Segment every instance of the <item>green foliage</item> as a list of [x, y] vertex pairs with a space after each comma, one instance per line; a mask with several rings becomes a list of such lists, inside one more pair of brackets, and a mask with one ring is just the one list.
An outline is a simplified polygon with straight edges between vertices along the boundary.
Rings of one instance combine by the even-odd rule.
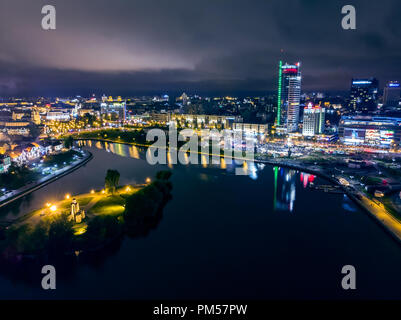
[[169, 180], [172, 174], [172, 172], [167, 170], [163, 170], [165, 171], [161, 171], [157, 172], [156, 177], [157, 180]]
[[72, 249], [73, 234], [72, 223], [67, 221], [66, 216], [57, 215], [39, 222], [34, 226], [26, 224], [16, 227], [12, 227], [8, 230], [6, 235], [7, 241], [13, 245], [18, 252], [31, 253], [40, 252], [47, 249], [51, 253], [63, 254], [67, 251]]
[[68, 221], [66, 216], [60, 215], [51, 223], [49, 228], [48, 235], [48, 249], [50, 253], [55, 254], [62, 254], [73, 249], [73, 243], [74, 231], [72, 227], [73, 226], [72, 222]]
[[172, 185], [168, 180], [171, 175], [171, 171], [161, 171], [156, 174], [157, 180], [135, 193], [128, 197], [126, 200], [124, 215], [124, 219], [128, 227], [129, 226], [133, 226], [146, 217], [152, 217], [156, 215], [158, 211], [162, 209], [171, 196]]
[[116, 170], [108, 169], [106, 174], [105, 181], [105, 189], [114, 193], [119, 183], [120, 175], [120, 173]]
[[119, 129], [99, 130], [91, 132], [85, 132], [81, 133], [76, 137], [83, 139], [103, 139], [114, 140], [120, 142], [133, 143], [146, 144], [150, 144], [146, 140], [146, 134], [142, 128], [141, 129], [124, 131]]
[[85, 239], [87, 240], [87, 244], [92, 245], [102, 244], [101, 243], [108, 239], [112, 239], [116, 237], [121, 234], [122, 227], [117, 217], [113, 216], [96, 216], [89, 222], [87, 230], [85, 234]]
[[69, 136], [65, 138], [64, 141], [64, 147], [68, 149], [70, 149], [73, 145], [74, 140], [73, 140], [72, 136]]
[[8, 190], [13, 189], [17, 189], [23, 186], [29, 182], [35, 180], [37, 177], [39, 175], [25, 166], [19, 167], [12, 165], [9, 169], [7, 173], [0, 174], [0, 187], [8, 189]]
[[35, 124], [31, 123], [28, 128], [29, 128], [30, 134], [30, 136], [34, 139], [36, 139], [42, 132], [42, 130]]
[[62, 165], [64, 162], [69, 163], [72, 161], [74, 156], [82, 157], [82, 154], [78, 152], [73, 150], [69, 150], [69, 151], [61, 153], [48, 156], [46, 158], [44, 162], [46, 165], [50, 165], [51, 166], [55, 164], [60, 165]]

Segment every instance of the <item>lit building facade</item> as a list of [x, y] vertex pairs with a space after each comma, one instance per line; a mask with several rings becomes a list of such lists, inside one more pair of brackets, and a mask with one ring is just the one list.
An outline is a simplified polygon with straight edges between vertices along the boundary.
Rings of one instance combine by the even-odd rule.
[[372, 111], [376, 110], [377, 106], [378, 82], [378, 80], [374, 78], [370, 78], [368, 79], [352, 79], [351, 85], [350, 96], [350, 100], [349, 105], [350, 109], [356, 112], [365, 112]]
[[366, 116], [343, 116], [340, 121], [339, 130], [339, 135], [340, 139], [344, 144], [351, 145], [361, 145], [374, 146], [388, 148], [395, 146], [399, 146], [401, 141], [401, 118]]
[[268, 132], [268, 125], [266, 124], [259, 124], [241, 123], [233, 123], [233, 130], [238, 130], [244, 132], [245, 134], [256, 135], [260, 135], [267, 134]]
[[299, 62], [293, 65], [285, 64], [283, 66], [280, 60], [278, 99], [278, 113], [276, 123], [279, 126], [285, 123], [288, 134], [289, 133], [298, 131], [299, 115], [299, 110], [301, 91], [301, 79], [300, 64]]
[[71, 118], [70, 113], [59, 111], [51, 111], [46, 113], [46, 120], [49, 121], [62, 121], [66, 122], [70, 120]]
[[126, 101], [121, 100], [120, 96], [115, 102], [111, 97], [106, 101], [102, 102], [100, 106], [101, 108], [101, 114], [104, 115], [109, 116], [113, 115], [117, 116], [119, 121], [125, 121], [126, 119]]
[[383, 97], [383, 101], [385, 105], [390, 106], [398, 106], [401, 98], [401, 86], [399, 82], [397, 81], [389, 81], [384, 88]]
[[302, 132], [303, 136], [310, 137], [317, 135], [315, 134], [320, 134], [324, 132], [325, 124], [325, 108], [318, 106], [314, 106], [310, 102], [307, 107], [304, 108], [303, 121], [303, 128]]
[[224, 129], [232, 129], [233, 123], [237, 121], [236, 117], [232, 116], [205, 115], [187, 114], [171, 114], [170, 120], [175, 122], [175, 123], [179, 122], [182, 126], [186, 127], [195, 128], [208, 128], [213, 129], [211, 128]]

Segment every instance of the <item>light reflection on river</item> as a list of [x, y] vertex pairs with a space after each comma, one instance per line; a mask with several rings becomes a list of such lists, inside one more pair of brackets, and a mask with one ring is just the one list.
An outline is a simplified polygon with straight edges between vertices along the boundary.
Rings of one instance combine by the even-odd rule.
[[[79, 262], [65, 275], [60, 274], [55, 292], [46, 292], [40, 288], [40, 281], [28, 283], [0, 272], [0, 298], [132, 298], [136, 299], [161, 298], [381, 298], [401, 298], [401, 248], [371, 219], [341, 194], [330, 194], [309, 189], [309, 183], [327, 183], [312, 175], [282, 168], [261, 164], [249, 164], [249, 176], [235, 176], [235, 167], [221, 160], [219, 165], [202, 164], [196, 165], [150, 165], [146, 162], [143, 149], [127, 145], [89, 141], [81, 145], [93, 153], [95, 159], [71, 174], [37, 191], [19, 203], [2, 210], [2, 217], [13, 218], [29, 212], [48, 202], [63, 198], [66, 193], [76, 194], [103, 187], [106, 170], [110, 168], [117, 169], [121, 174], [121, 184], [143, 183], [147, 177], [153, 177], [157, 171], [172, 167], [173, 199], [168, 203], [158, 224], [138, 238], [127, 238], [103, 258], [94, 263]], [[355, 265], [357, 272], [357, 290], [352, 293], [341, 289], [341, 267], [347, 264]]]

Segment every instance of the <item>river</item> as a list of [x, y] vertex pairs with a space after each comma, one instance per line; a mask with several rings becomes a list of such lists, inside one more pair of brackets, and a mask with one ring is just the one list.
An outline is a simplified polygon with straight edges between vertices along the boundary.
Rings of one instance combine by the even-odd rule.
[[[172, 167], [173, 198], [167, 205], [159, 222], [145, 231], [140, 237], [124, 239], [101, 255], [87, 259], [78, 257], [72, 265], [57, 266], [57, 289], [52, 291], [40, 289], [40, 267], [29, 271], [17, 267], [12, 273], [0, 271], [0, 298], [17, 299], [150, 299], [233, 298], [260, 299], [401, 298], [401, 247], [377, 224], [342, 194], [331, 194], [309, 189], [308, 183], [327, 184], [318, 177], [288, 169], [259, 164], [252, 165], [249, 176], [235, 175], [233, 166], [224, 164], [218, 165], [176, 165]], [[81, 146], [93, 153], [94, 159], [81, 168], [0, 211], [1, 217], [11, 219], [41, 207], [46, 203], [62, 199], [66, 193], [76, 194], [102, 187], [107, 169], [117, 169], [121, 175], [120, 184], [143, 183], [147, 177], [154, 177], [156, 172], [169, 166], [148, 164], [143, 151], [135, 147], [125, 145], [86, 141]], [[357, 290], [343, 290], [341, 286], [341, 270], [344, 265], [352, 265], [356, 268]], [[28, 273], [38, 273], [32, 278]]]

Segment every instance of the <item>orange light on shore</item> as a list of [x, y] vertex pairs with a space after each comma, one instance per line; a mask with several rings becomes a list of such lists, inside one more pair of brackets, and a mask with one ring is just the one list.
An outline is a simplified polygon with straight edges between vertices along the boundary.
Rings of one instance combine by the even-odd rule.
[[92, 189], [90, 192], [92, 194], [96, 193], [94, 192], [96, 191]]
[[70, 199], [71, 195], [70, 197], [70, 194], [66, 194], [65, 198], [68, 199]]
[[146, 183], [150, 183], [151, 181], [152, 180], [148, 177], [147, 179], [146, 177]]
[[125, 192], [130, 192], [131, 190], [130, 186], [127, 186], [125, 190], [127, 191]]
[[105, 194], [105, 190], [104, 189], [100, 192], [103, 194]]
[[50, 211], [52, 212], [56, 212], [57, 211], [57, 207], [58, 206], [54, 205], [50, 207]]
[[46, 205], [47, 207], [51, 207], [51, 203], [46, 203]]

